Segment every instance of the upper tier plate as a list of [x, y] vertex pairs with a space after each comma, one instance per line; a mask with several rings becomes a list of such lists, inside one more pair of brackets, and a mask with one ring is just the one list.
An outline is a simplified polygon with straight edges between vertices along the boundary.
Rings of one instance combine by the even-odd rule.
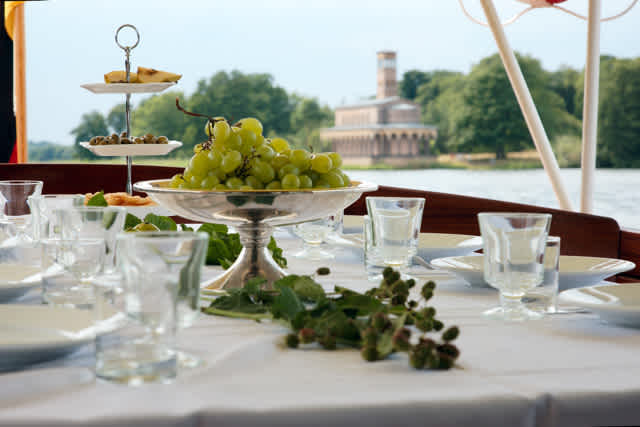
[[170, 141], [166, 144], [124, 144], [102, 145], [90, 145], [89, 142], [81, 142], [80, 145], [89, 150], [94, 154], [100, 156], [155, 156], [164, 155], [182, 146], [182, 143], [178, 141]]
[[157, 83], [93, 83], [80, 85], [84, 88], [96, 94], [104, 94], [108, 93], [112, 94], [151, 93], [156, 93], [161, 92], [170, 87], [175, 85], [177, 83], [171, 82], [159, 82]]

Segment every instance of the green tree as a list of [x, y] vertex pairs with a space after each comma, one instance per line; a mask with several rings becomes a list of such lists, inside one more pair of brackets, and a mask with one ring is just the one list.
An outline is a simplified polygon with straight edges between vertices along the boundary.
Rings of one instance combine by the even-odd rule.
[[601, 73], [598, 144], [598, 161], [601, 166], [626, 167], [640, 167], [640, 58], [633, 59], [609, 59]]
[[[463, 94], [464, 106], [456, 125], [458, 137], [457, 146], [458, 151], [476, 152], [483, 151], [494, 151], [498, 159], [506, 158], [507, 152], [533, 147], [531, 138], [520, 109], [499, 56], [496, 54], [483, 60], [473, 68], [467, 79]], [[531, 57], [517, 55], [520, 65], [550, 140], [556, 135], [577, 132], [580, 126], [577, 120], [566, 112], [562, 98], [550, 89], [548, 82], [548, 73], [542, 69], [539, 61]]]
[[[159, 136], [164, 135], [170, 140], [182, 140], [187, 123], [187, 117], [176, 109], [176, 98], [179, 98], [184, 104], [184, 96], [182, 92], [178, 91], [171, 91], [162, 94], [153, 96], [142, 101], [135, 110], [132, 116], [132, 135], [139, 136], [149, 133]], [[186, 156], [192, 154], [191, 146], [183, 147], [171, 153], [172, 156]], [[201, 131], [202, 139], [205, 139], [204, 134], [204, 120]]]
[[578, 86], [581, 82], [581, 72], [565, 65], [558, 70], [549, 74], [549, 83], [550, 89], [560, 96], [563, 99], [566, 111], [580, 120], [582, 116], [582, 111], [578, 111], [576, 107], [576, 95], [578, 91]]
[[106, 118], [107, 124], [112, 131], [119, 134], [126, 130], [126, 114], [125, 103], [120, 103], [122, 104], [118, 104], [111, 109]]
[[415, 70], [410, 70], [404, 73], [399, 85], [400, 96], [407, 99], [413, 100], [417, 97], [418, 93], [418, 88], [422, 85], [429, 82], [431, 79], [431, 73], [423, 71]]
[[81, 159], [94, 159], [97, 157], [89, 151], [79, 145], [80, 142], [89, 141], [93, 136], [106, 135], [109, 133], [106, 121], [103, 115], [97, 111], [93, 111], [88, 113], [83, 114], [79, 125], [70, 132], [75, 138], [75, 150], [74, 157]]

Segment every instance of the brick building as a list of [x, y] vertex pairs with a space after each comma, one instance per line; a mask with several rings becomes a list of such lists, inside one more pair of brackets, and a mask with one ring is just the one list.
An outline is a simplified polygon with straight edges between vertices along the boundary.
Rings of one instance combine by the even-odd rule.
[[347, 158], [354, 157], [377, 159], [399, 157], [414, 157], [428, 154], [428, 141], [437, 137], [437, 128], [420, 123], [420, 107], [415, 102], [398, 97], [396, 70], [396, 52], [377, 52], [377, 90], [376, 99], [352, 105], [339, 106], [335, 110], [335, 127], [321, 130], [321, 138], [331, 141], [332, 149]]

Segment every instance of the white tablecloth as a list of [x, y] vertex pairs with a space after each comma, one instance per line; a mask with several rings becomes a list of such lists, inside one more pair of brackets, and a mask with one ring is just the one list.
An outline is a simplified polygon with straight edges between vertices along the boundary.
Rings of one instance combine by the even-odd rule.
[[[563, 314], [525, 323], [507, 324], [483, 319], [481, 311], [498, 303], [495, 290], [471, 288], [450, 276], [436, 276], [438, 286], [433, 303], [444, 323], [461, 326], [459, 368], [448, 371], [416, 371], [410, 368], [405, 355], [396, 355], [389, 360], [373, 363], [363, 361], [358, 352], [350, 350], [326, 351], [317, 349], [289, 350], [277, 345], [286, 331], [278, 325], [203, 315], [191, 329], [181, 331], [181, 346], [206, 360], [205, 367], [182, 371], [174, 384], [128, 387], [95, 380], [92, 371], [92, 348], [86, 348], [65, 359], [44, 364], [28, 370], [0, 375], [0, 425], [185, 426], [380, 426], [384, 425], [455, 426], [565, 426], [640, 425], [640, 331], [607, 325], [591, 314]], [[300, 244], [281, 236], [280, 243], [286, 247], [292, 273], [310, 273], [319, 265], [330, 265], [332, 273], [323, 284], [337, 284], [363, 290], [369, 287], [359, 258], [349, 251], [339, 251], [339, 259], [326, 264], [297, 261], [290, 253]]]

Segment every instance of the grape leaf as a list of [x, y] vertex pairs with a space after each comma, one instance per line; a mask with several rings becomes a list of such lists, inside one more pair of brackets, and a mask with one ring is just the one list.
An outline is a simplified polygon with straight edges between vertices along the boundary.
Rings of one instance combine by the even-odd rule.
[[108, 204], [104, 196], [104, 191], [100, 191], [91, 197], [86, 204], [88, 206], [104, 207], [108, 206]]
[[186, 231], [193, 232], [194, 230], [193, 228], [188, 226], [185, 224], [180, 224], [181, 231]]
[[275, 297], [271, 306], [271, 313], [275, 319], [282, 318], [289, 321], [293, 320], [299, 313], [304, 311], [305, 307], [292, 289], [286, 286], [282, 286], [280, 289], [280, 294]]
[[156, 226], [159, 230], [164, 231], [177, 231], [177, 226], [175, 222], [171, 218], [164, 216], [160, 216], [150, 213], [145, 216], [144, 221], [146, 223], [152, 224]]
[[353, 311], [356, 316], [366, 316], [381, 310], [383, 306], [382, 302], [374, 297], [354, 293], [343, 297], [337, 300], [336, 303], [339, 309]]
[[283, 255], [283, 250], [277, 246], [277, 243], [272, 235], [268, 244], [267, 248], [271, 253], [273, 260], [282, 268], [287, 268], [287, 259]]
[[137, 217], [136, 216], [129, 213], [127, 213], [125, 221], [124, 230], [127, 230], [132, 228], [141, 223], [142, 223], [142, 220]]
[[317, 301], [325, 298], [325, 294], [324, 289], [309, 276], [288, 275], [280, 279], [273, 284], [276, 289], [281, 289], [281, 287], [290, 287], [302, 300], [309, 301]]

